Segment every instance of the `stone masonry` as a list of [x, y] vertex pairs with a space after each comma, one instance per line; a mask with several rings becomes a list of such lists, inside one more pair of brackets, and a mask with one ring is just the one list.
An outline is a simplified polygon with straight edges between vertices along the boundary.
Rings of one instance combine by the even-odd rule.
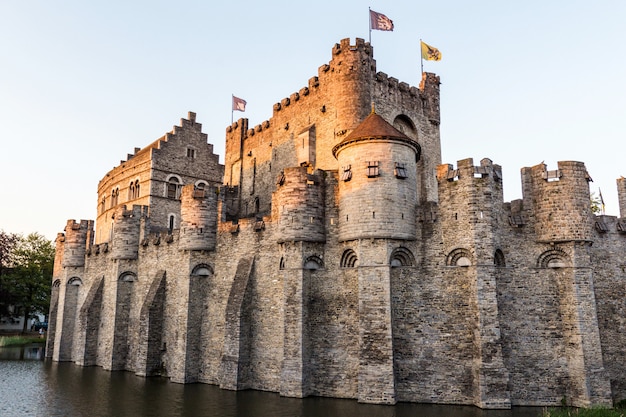
[[226, 127], [225, 165], [220, 165], [193, 112], [168, 134], [142, 149], [138, 148], [102, 178], [98, 186], [97, 221], [69, 221], [57, 238], [47, 354], [52, 360], [133, 372], [141, 376], [164, 376], [177, 383], [203, 382], [232, 390], [257, 389], [291, 397], [320, 396], [355, 399], [363, 403], [388, 404], [404, 402], [472, 404], [482, 408], [505, 409], [515, 405], [554, 406], [566, 402], [576, 406], [609, 405], [626, 398], [626, 256], [626, 180], [617, 179], [621, 217], [592, 214], [588, 175], [584, 163], [564, 160], [553, 170], [543, 164], [521, 169], [523, 199], [504, 203], [502, 168], [485, 157], [477, 165], [471, 158], [442, 165], [439, 126], [439, 77], [425, 72], [418, 88], [377, 71], [372, 46], [361, 39], [344, 39], [332, 48], [330, 62], [321, 66], [305, 86], [274, 104], [271, 118], [253, 126], [244, 118]]

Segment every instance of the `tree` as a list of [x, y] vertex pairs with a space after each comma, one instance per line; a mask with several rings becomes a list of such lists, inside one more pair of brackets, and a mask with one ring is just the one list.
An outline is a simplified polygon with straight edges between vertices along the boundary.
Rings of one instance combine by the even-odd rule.
[[23, 332], [27, 330], [27, 321], [33, 313], [45, 313], [49, 310], [51, 283], [55, 252], [54, 244], [38, 233], [31, 233], [27, 237], [18, 239], [10, 254], [11, 268], [0, 277], [1, 281], [0, 286], [4, 289], [6, 298], [3, 304], [13, 306], [19, 310], [24, 320]]
[[601, 197], [596, 195], [594, 192], [591, 192], [590, 202], [591, 204], [591, 209], [592, 213], [597, 215], [599, 214], [603, 214], [603, 203]]
[[12, 264], [11, 257], [16, 244], [20, 237], [19, 235], [0, 231], [0, 317], [9, 315], [8, 306], [7, 302], [9, 297], [8, 291], [3, 287], [3, 275], [7, 274], [11, 269]]

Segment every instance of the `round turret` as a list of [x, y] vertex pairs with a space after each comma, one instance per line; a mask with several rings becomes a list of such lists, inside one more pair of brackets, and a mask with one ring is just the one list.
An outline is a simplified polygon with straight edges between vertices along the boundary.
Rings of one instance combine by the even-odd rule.
[[186, 250], [211, 250], [215, 249], [216, 243], [217, 219], [217, 194], [213, 188], [197, 189], [192, 185], [188, 185], [182, 188], [181, 200], [180, 248]]
[[[542, 164], [530, 168], [533, 206], [536, 220], [535, 229], [538, 241], [549, 242], [593, 240], [593, 223], [591, 211], [589, 184], [590, 178], [583, 162], [561, 161], [558, 164], [558, 170], [550, 171], [546, 170], [546, 166]], [[523, 169], [523, 174], [528, 173], [527, 169]]]
[[127, 210], [126, 206], [124, 205], [117, 208], [114, 215], [114, 220], [111, 255], [112, 259], [137, 259], [139, 245], [142, 214], [145, 206], [133, 206], [132, 210]]
[[63, 249], [62, 267], [80, 267], [85, 265], [85, 258], [88, 235], [93, 232], [93, 221], [81, 220], [79, 224], [74, 220], [69, 220], [65, 229], [65, 239]]
[[277, 190], [274, 194], [273, 203], [278, 209], [278, 241], [296, 241], [325, 242], [324, 217], [324, 203], [323, 180], [319, 171], [314, 174], [307, 174], [307, 167], [294, 167], [285, 169]]
[[333, 148], [333, 154], [339, 162], [339, 235], [340, 241], [368, 238], [384, 238], [410, 240], [416, 239], [417, 172], [416, 164], [420, 156], [420, 145], [395, 128], [373, 111], [351, 134]]

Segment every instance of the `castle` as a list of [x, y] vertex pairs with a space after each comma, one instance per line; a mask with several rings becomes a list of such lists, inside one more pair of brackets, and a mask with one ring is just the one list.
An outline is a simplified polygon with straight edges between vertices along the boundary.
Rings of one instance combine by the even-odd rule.
[[221, 166], [193, 112], [165, 136], [142, 149], [138, 148], [98, 183], [98, 220], [69, 221], [57, 238], [46, 356], [54, 360], [133, 372], [140, 376], [162, 375], [177, 383], [203, 382], [231, 390], [256, 389], [291, 397], [320, 396], [355, 399], [365, 403], [390, 404], [405, 402], [471, 404], [484, 408], [509, 408], [513, 405], [610, 405], [626, 397], [626, 179], [617, 180], [621, 218], [592, 214], [588, 174], [583, 162], [560, 162], [553, 171], [543, 164], [521, 170], [523, 199], [504, 203], [501, 167], [489, 160], [460, 160], [455, 166], [441, 163], [439, 124], [439, 77], [425, 72], [418, 88], [377, 71], [370, 43], [345, 39], [332, 48], [332, 59], [302, 88], [274, 105], [272, 118], [252, 127], [242, 118], [226, 128], [225, 164]]

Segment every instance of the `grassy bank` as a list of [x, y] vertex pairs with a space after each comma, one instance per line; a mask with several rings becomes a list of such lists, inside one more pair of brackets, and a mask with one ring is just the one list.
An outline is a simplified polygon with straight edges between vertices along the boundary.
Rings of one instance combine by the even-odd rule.
[[19, 346], [27, 345], [33, 343], [45, 343], [46, 339], [37, 335], [35, 336], [0, 336], [0, 347]]
[[600, 408], [552, 408], [547, 410], [542, 413], [542, 417], [626, 417], [626, 405], [621, 402], [614, 409]]

